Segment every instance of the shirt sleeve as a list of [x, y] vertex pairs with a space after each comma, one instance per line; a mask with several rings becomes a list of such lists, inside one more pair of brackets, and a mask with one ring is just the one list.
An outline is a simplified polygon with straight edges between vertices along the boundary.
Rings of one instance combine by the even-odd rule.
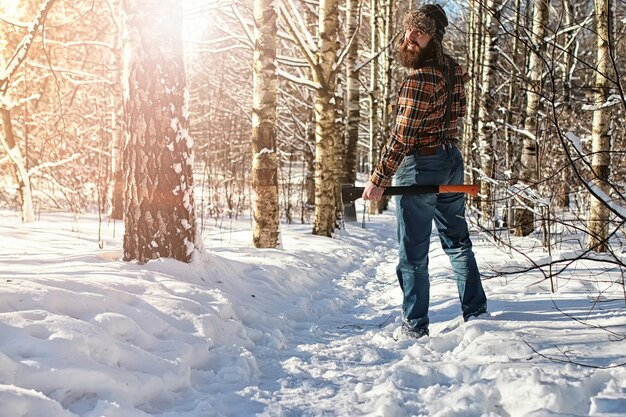
[[378, 164], [369, 180], [375, 185], [381, 187], [389, 187], [392, 178], [406, 154], [411, 151], [421, 123], [430, 108], [430, 102], [433, 96], [434, 86], [419, 79], [414, 76], [410, 76], [402, 83], [398, 97], [396, 122], [389, 139], [382, 151]]

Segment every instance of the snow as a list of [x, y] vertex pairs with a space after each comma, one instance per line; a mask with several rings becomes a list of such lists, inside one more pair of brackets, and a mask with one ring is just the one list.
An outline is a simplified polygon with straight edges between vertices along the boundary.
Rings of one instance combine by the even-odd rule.
[[[249, 220], [232, 221], [226, 229], [208, 228], [203, 231], [206, 259], [189, 264], [163, 258], [143, 265], [122, 262], [122, 225], [112, 222], [102, 224], [104, 249], [99, 249], [97, 215], [45, 214], [34, 224], [21, 224], [18, 212], [0, 213], [0, 411], [1, 417], [282, 416], [626, 416], [626, 312], [621, 271], [583, 262], [572, 263], [562, 276], [556, 294], [538, 271], [494, 279], [493, 271], [524, 265], [524, 258], [512, 258], [475, 233], [473, 240], [489, 301], [489, 314], [463, 323], [447, 259], [432, 235], [431, 269], [431, 337], [416, 341], [392, 338], [400, 322], [400, 294], [395, 275], [396, 251], [394, 217], [388, 213], [371, 217], [365, 230], [351, 223], [333, 239], [312, 236], [309, 225], [281, 225], [284, 249], [255, 249], [250, 247], [251, 235]], [[535, 260], [547, 256], [522, 239], [512, 241]], [[564, 255], [554, 252], [553, 257], [570, 256], [577, 249], [563, 244]]]
[[599, 104], [586, 104], [582, 106], [582, 110], [587, 111], [594, 111], [599, 110], [613, 106], [622, 102], [622, 97], [616, 94], [612, 94], [607, 98], [606, 102]]
[[626, 221], [626, 208], [621, 206], [616, 203], [615, 199], [606, 194], [601, 188], [596, 185], [591, 181], [589, 181], [588, 186], [593, 192], [594, 196], [598, 198], [602, 201], [617, 215], [622, 219]]

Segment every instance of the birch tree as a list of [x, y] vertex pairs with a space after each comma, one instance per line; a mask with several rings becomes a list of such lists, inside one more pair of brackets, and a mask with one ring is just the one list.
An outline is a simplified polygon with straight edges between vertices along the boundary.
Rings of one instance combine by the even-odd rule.
[[[612, 22], [611, 9], [611, 0], [595, 0], [595, 10], [597, 42], [596, 69], [595, 91], [594, 95], [595, 107], [592, 124], [592, 163], [593, 185], [607, 193], [609, 189], [608, 181], [610, 169], [610, 107], [603, 106], [609, 97], [610, 82], [608, 73], [610, 64], [610, 46], [612, 42], [612, 32], [610, 27]], [[587, 248], [600, 252], [607, 251], [609, 211], [605, 203], [596, 198], [591, 196], [587, 225], [589, 232], [587, 243]]]
[[315, 207], [313, 225], [313, 234], [332, 237], [336, 224], [336, 211], [335, 188], [336, 190], [334, 143], [336, 125], [335, 120], [335, 92], [337, 72], [339, 65], [337, 54], [338, 8], [338, 0], [320, 0], [319, 7], [319, 37], [316, 43], [302, 21], [301, 16], [292, 1], [286, 1], [281, 7], [281, 15], [287, 28], [309, 65], [312, 73], [312, 85], [317, 92], [314, 101], [316, 146], [315, 147]]
[[253, 102], [252, 143], [253, 160], [252, 164], [253, 202], [253, 245], [258, 248], [273, 248], [279, 246], [279, 204], [277, 171], [278, 161], [276, 149], [276, 108], [277, 86], [276, 68], [274, 63], [276, 56], [276, 12], [273, 5], [273, 0], [255, 0], [253, 10], [255, 26], [255, 42], [253, 87], [254, 91]]
[[336, 41], [338, 26], [338, 0], [320, 0], [319, 13], [318, 70], [314, 72], [314, 79], [323, 87], [318, 90], [315, 101], [316, 129], [316, 204], [314, 217], [313, 234], [330, 237], [334, 233], [336, 218], [336, 210], [335, 191], [333, 143], [335, 124], [335, 109], [333, 101], [336, 84], [337, 57], [336, 52]]
[[467, 100], [467, 108], [464, 125], [462, 147], [462, 153], [464, 158], [465, 168], [465, 182], [470, 183], [474, 183], [474, 171], [473, 171], [475, 155], [474, 148], [476, 145], [479, 103], [478, 102], [480, 96], [479, 87], [482, 75], [480, 64], [482, 56], [484, 42], [481, 43], [483, 27], [482, 21], [483, 15], [483, 6], [481, 1], [477, 0], [470, 0], [468, 10], [468, 21], [467, 42], [468, 46], [467, 55], [467, 71], [470, 76], [466, 84]]
[[356, 167], [358, 138], [359, 134], [360, 110], [359, 76], [360, 72], [356, 65], [358, 57], [358, 48], [359, 44], [357, 39], [359, 2], [356, 0], [347, 0], [346, 22], [347, 30], [347, 38], [352, 41], [348, 49], [346, 57], [346, 93], [345, 106], [347, 114], [346, 121], [346, 147], [343, 160], [343, 167], [344, 173], [342, 182], [348, 184], [353, 184], [356, 180]]
[[192, 172], [191, 138], [188, 132], [188, 116], [186, 80], [183, 61], [182, 38], [182, 10], [179, 0], [126, 0], [123, 5], [125, 16], [124, 91], [125, 143], [124, 156], [126, 179], [126, 206], [124, 246], [124, 260], [136, 260], [142, 263], [161, 257], [169, 257], [189, 263], [195, 248], [195, 221]]
[[[532, 51], [529, 58], [529, 80], [527, 88], [527, 98], [524, 128], [525, 135], [522, 146], [520, 179], [524, 186], [529, 189], [533, 188], [538, 180], [538, 166], [537, 162], [538, 154], [537, 131], [538, 115], [542, 82], [543, 66], [542, 55], [545, 50], [544, 36], [546, 23], [548, 19], [548, 12], [549, 0], [533, 0], [532, 37]], [[518, 207], [515, 212], [515, 236], [526, 236], [534, 231], [534, 213], [529, 207]], [[532, 204], [527, 201], [526, 204]]]
[[[379, 68], [379, 56], [377, 53], [379, 45], [378, 39], [379, 37], [379, 0], [370, 0], [370, 71], [369, 100], [369, 155], [368, 159], [370, 164], [369, 169], [370, 175], [375, 170], [378, 159], [379, 135], [378, 122]], [[369, 201], [369, 214], [376, 214], [378, 211], [378, 201]]]
[[481, 180], [480, 184], [481, 204], [481, 212], [486, 220], [492, 219], [494, 214], [494, 206], [491, 188], [491, 182], [495, 176], [495, 156], [494, 152], [496, 139], [495, 126], [493, 118], [495, 110], [493, 94], [494, 75], [497, 56], [496, 45], [499, 18], [500, 0], [488, 0], [485, 7], [484, 20], [485, 29], [483, 38], [485, 54], [482, 63], [482, 80], [478, 116], [478, 140], [481, 165]]

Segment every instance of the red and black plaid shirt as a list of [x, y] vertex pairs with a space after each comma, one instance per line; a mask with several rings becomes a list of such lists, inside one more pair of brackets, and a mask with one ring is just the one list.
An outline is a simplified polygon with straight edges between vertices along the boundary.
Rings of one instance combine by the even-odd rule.
[[427, 65], [416, 70], [412, 70], [402, 83], [399, 91], [398, 98], [396, 122], [389, 139], [382, 151], [378, 165], [369, 180], [374, 184], [381, 187], [389, 186], [392, 178], [405, 156], [419, 147], [435, 146], [445, 143], [458, 143], [458, 129], [457, 120], [465, 115], [466, 105], [462, 68], [448, 56], [448, 61], [442, 70], [448, 72], [451, 61], [456, 65], [453, 89], [453, 98], [451, 110], [450, 123], [446, 138], [445, 131], [445, 117], [448, 93], [448, 83], [444, 74], [439, 66]]

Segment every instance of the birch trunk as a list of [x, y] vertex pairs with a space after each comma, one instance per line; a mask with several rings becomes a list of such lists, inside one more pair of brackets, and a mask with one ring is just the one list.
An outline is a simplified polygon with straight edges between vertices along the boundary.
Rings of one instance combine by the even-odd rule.
[[[335, 160], [334, 161], [334, 182], [335, 188], [334, 193], [336, 226], [338, 227], [342, 224], [341, 220], [343, 219], [343, 210], [341, 202], [342, 181], [343, 173], [344, 145], [342, 123], [344, 118], [343, 109], [343, 98], [341, 89], [337, 88], [334, 97], [334, 109], [335, 121], [333, 131], [333, 140], [334, 148], [333, 152]], [[337, 77], [337, 82], [341, 87], [342, 81], [339, 75]]]
[[[596, 109], [593, 114], [592, 131], [592, 157], [593, 185], [608, 193], [609, 189], [607, 180], [609, 176], [610, 168], [610, 108], [602, 108], [601, 105], [606, 102], [609, 96], [609, 90], [610, 84], [608, 75], [610, 62], [610, 47], [612, 34], [609, 25], [611, 21], [611, 0], [596, 0], [595, 5], [597, 45], [595, 96]], [[608, 248], [607, 242], [608, 234], [609, 211], [605, 203], [591, 196], [587, 225], [589, 232], [587, 248], [599, 252], [606, 252]]]
[[125, 0], [124, 5], [125, 20], [124, 31], [124, 77], [125, 143], [124, 156], [126, 180], [125, 200], [126, 204], [124, 247], [124, 260], [136, 260], [142, 263], [161, 257], [169, 257], [189, 263], [196, 248], [191, 149], [192, 141], [188, 132], [188, 95], [183, 61], [182, 38], [182, 9], [178, 0]]
[[[569, 110], [572, 106], [571, 91], [572, 85], [570, 72], [573, 64], [574, 56], [574, 47], [570, 44], [573, 36], [570, 32], [566, 32], [563, 36], [563, 44], [566, 48], [564, 56], [562, 76], [563, 101]], [[572, 0], [561, 0], [564, 16], [564, 23], [565, 27], [571, 27], [574, 20], [574, 6]]]
[[252, 169], [252, 185], [253, 245], [258, 248], [274, 248], [279, 246], [279, 202], [277, 172], [278, 162], [276, 146], [276, 118], [277, 80], [275, 64], [276, 50], [277, 16], [273, 4], [273, 0], [255, 0], [253, 10], [255, 25], [255, 46], [253, 72], [254, 95], [253, 100], [252, 147], [253, 156]]
[[[378, 8], [379, 4], [378, 0], [370, 0], [370, 34], [371, 38], [370, 49], [371, 53], [370, 72], [369, 105], [369, 149], [370, 175], [375, 170], [378, 159], [378, 81], [379, 76], [378, 65], [378, 58], [376, 55], [378, 47]], [[378, 205], [376, 201], [370, 201], [369, 206], [369, 214], [376, 214]]]
[[334, 97], [336, 82], [336, 41], [338, 26], [338, 0], [321, 0], [319, 4], [319, 19], [318, 66], [314, 72], [314, 80], [321, 85], [314, 102], [316, 122], [316, 150], [315, 155], [316, 163], [316, 204], [314, 216], [313, 234], [331, 237], [334, 231], [336, 223], [336, 212], [334, 166], [335, 161], [334, 150], [335, 111]]
[[[520, 44], [519, 40], [520, 36], [521, 6], [521, 0], [516, 0], [514, 9], [515, 17], [513, 31], [512, 58], [515, 64], [511, 69], [508, 89], [507, 110], [505, 117], [506, 124], [504, 130], [505, 151], [504, 162], [505, 168], [511, 172], [515, 172], [521, 149], [519, 145], [519, 137], [508, 126], [515, 126], [519, 121], [519, 117], [514, 117], [522, 106], [518, 100], [519, 96], [519, 85], [517, 81], [521, 75], [516, 67], [524, 67], [520, 63]], [[509, 199], [505, 200], [506, 220], [507, 226], [511, 224], [514, 217], [514, 213], [512, 209], [512, 201]]]
[[[465, 182], [474, 184], [475, 148], [477, 136], [478, 114], [479, 105], [478, 100], [479, 96], [478, 85], [480, 85], [482, 74], [479, 64], [481, 62], [482, 50], [482, 17], [483, 7], [481, 1], [471, 0], [469, 8], [468, 53], [468, 65], [467, 70], [469, 75], [469, 79], [466, 85], [467, 101], [467, 109], [465, 119], [463, 135], [462, 152], [464, 158], [465, 168]], [[474, 198], [468, 197], [468, 202], [473, 202]]]
[[482, 217], [486, 221], [492, 221], [494, 214], [493, 197], [491, 191], [491, 181], [495, 176], [495, 157], [494, 152], [496, 135], [492, 118], [495, 111], [492, 93], [495, 63], [497, 58], [496, 43], [499, 17], [500, 0], [487, 0], [484, 16], [484, 23], [485, 27], [483, 40], [485, 53], [482, 62], [482, 82], [480, 96], [478, 116], [478, 144], [481, 166], [482, 178], [480, 182], [481, 206]]
[[[357, 151], [360, 117], [359, 73], [356, 64], [358, 57], [358, 38], [355, 38], [349, 48], [346, 58], [346, 97], [345, 106], [347, 111], [346, 126], [346, 148], [344, 153], [343, 166], [343, 183], [350, 184], [354, 184], [357, 176]], [[352, 39], [358, 27], [358, 0], [347, 0], [347, 7], [346, 21], [347, 31], [346, 38]]]
[[[562, 65], [562, 76], [561, 74], [563, 102], [568, 110], [572, 110], [572, 104], [571, 89], [572, 91], [571, 71], [574, 57], [575, 49], [571, 44], [573, 36], [570, 32], [566, 32], [563, 36], [562, 44], [565, 45], [564, 58]], [[559, 158], [563, 167], [560, 184], [557, 193], [555, 203], [558, 208], [568, 210], [569, 206], [570, 182], [572, 175], [569, 165], [569, 163], [564, 156], [560, 156]], [[573, 24], [574, 4], [569, 0], [561, 0], [561, 6], [563, 10], [565, 27], [571, 27]]]
[[[536, 138], [524, 137], [522, 146], [521, 159], [520, 180], [527, 187], [534, 187], [538, 179], [538, 149], [536, 124], [538, 119], [538, 115], [542, 80], [543, 64], [541, 57], [545, 50], [544, 38], [545, 28], [548, 17], [548, 10], [549, 0], [533, 0], [532, 37], [534, 47], [529, 59], [529, 82], [527, 88], [527, 100], [524, 129], [534, 135]], [[532, 211], [522, 207], [518, 207], [515, 212], [515, 236], [528, 236], [534, 229], [534, 215]]]

